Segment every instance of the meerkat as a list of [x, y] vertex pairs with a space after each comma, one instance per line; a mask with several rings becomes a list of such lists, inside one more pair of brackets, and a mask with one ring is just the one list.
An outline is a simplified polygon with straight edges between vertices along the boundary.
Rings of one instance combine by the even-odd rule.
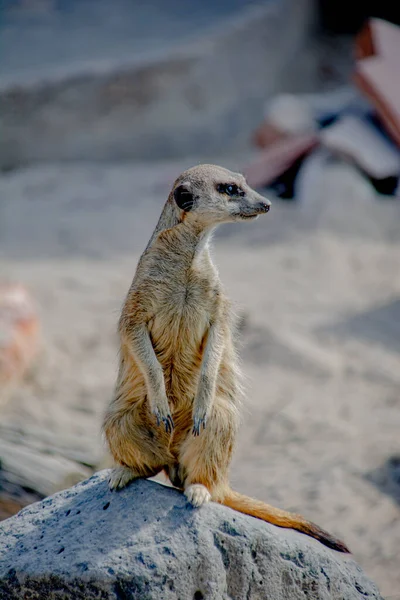
[[240, 396], [240, 375], [234, 343], [234, 325], [229, 301], [225, 294], [210, 255], [210, 237], [214, 229], [222, 223], [252, 220], [269, 211], [271, 203], [249, 187], [243, 176], [214, 165], [199, 165], [186, 171], [175, 181], [156, 227], [140, 259], [119, 320], [120, 360], [115, 392], [104, 418], [103, 429], [110, 451], [118, 466], [112, 470], [109, 482], [111, 489], [122, 488], [134, 479], [151, 477], [164, 470], [173, 485], [183, 491], [187, 499], [196, 508], [211, 500], [280, 527], [295, 529], [317, 539], [330, 548], [348, 553], [345, 544], [300, 515], [290, 513], [233, 491], [229, 486], [228, 473], [239, 422]]

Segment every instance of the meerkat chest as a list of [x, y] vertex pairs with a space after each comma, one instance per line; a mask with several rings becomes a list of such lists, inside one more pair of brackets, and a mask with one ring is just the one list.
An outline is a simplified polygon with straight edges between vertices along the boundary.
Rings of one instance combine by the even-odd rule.
[[159, 282], [154, 292], [153, 317], [150, 326], [150, 330], [155, 347], [163, 354], [175, 353], [184, 354], [189, 358], [190, 352], [197, 352], [205, 334], [213, 317], [218, 291], [214, 282], [204, 275], [191, 271], [180, 277], [172, 274], [163, 281]]

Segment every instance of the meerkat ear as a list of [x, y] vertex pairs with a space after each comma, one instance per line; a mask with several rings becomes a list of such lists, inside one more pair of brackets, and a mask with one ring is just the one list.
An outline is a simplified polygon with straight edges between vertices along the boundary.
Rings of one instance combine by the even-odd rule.
[[184, 212], [188, 212], [193, 208], [194, 204], [194, 199], [193, 195], [184, 185], [180, 185], [175, 189], [174, 194], [174, 198], [177, 205], [180, 209], [186, 211]]

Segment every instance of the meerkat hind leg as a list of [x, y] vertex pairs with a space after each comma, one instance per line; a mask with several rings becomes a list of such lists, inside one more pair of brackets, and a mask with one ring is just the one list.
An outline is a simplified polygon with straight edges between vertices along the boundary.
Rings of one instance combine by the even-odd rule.
[[191, 484], [185, 489], [184, 493], [188, 501], [195, 507], [199, 507], [211, 500], [211, 495], [208, 489], [202, 484]]
[[133, 469], [129, 467], [125, 466], [119, 466], [112, 469], [108, 480], [109, 486], [111, 490], [118, 489], [122, 489], [132, 481], [140, 477], [139, 473]]
[[186, 476], [183, 467], [177, 463], [172, 463], [174, 464], [164, 466], [164, 471], [167, 476], [174, 487], [183, 490], [184, 488], [184, 483]]
[[228, 469], [232, 452], [233, 441], [236, 429], [236, 414], [228, 399], [221, 397], [216, 397], [214, 402], [206, 428], [200, 432], [199, 436], [194, 436], [190, 430], [180, 449], [179, 462], [185, 470], [184, 494], [194, 506], [201, 506], [212, 499], [218, 501], [223, 494], [228, 484]]

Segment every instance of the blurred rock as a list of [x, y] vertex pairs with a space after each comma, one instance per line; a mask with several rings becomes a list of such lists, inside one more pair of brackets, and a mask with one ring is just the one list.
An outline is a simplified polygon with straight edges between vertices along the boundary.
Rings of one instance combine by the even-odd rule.
[[39, 346], [39, 323], [34, 304], [28, 292], [21, 284], [0, 284], [0, 402], [4, 400], [7, 387], [13, 382], [22, 377], [31, 365], [38, 352]]
[[41, 452], [29, 446], [25, 446], [22, 437], [19, 443], [13, 443], [0, 438], [0, 458], [2, 467], [7, 475], [11, 476], [11, 480], [42, 495], [48, 495], [82, 480], [93, 472], [88, 468], [59, 454], [48, 451]]
[[43, 494], [40, 494], [33, 491], [28, 487], [20, 485], [16, 482], [11, 474], [6, 472], [2, 469], [0, 469], [0, 521], [9, 518], [26, 506], [35, 502], [43, 499]]
[[82, 483], [32, 506], [0, 525], [0, 596], [11, 600], [36, 596], [42, 600], [74, 598], [78, 600], [103, 599], [194, 600], [250, 599], [296, 600], [304, 597], [335, 600], [382, 600], [379, 591], [350, 557], [339, 555], [306, 536], [296, 532], [277, 528], [214, 503], [193, 510], [179, 491], [145, 480], [139, 480], [120, 492], [110, 492], [106, 481], [108, 472], [104, 471]]

